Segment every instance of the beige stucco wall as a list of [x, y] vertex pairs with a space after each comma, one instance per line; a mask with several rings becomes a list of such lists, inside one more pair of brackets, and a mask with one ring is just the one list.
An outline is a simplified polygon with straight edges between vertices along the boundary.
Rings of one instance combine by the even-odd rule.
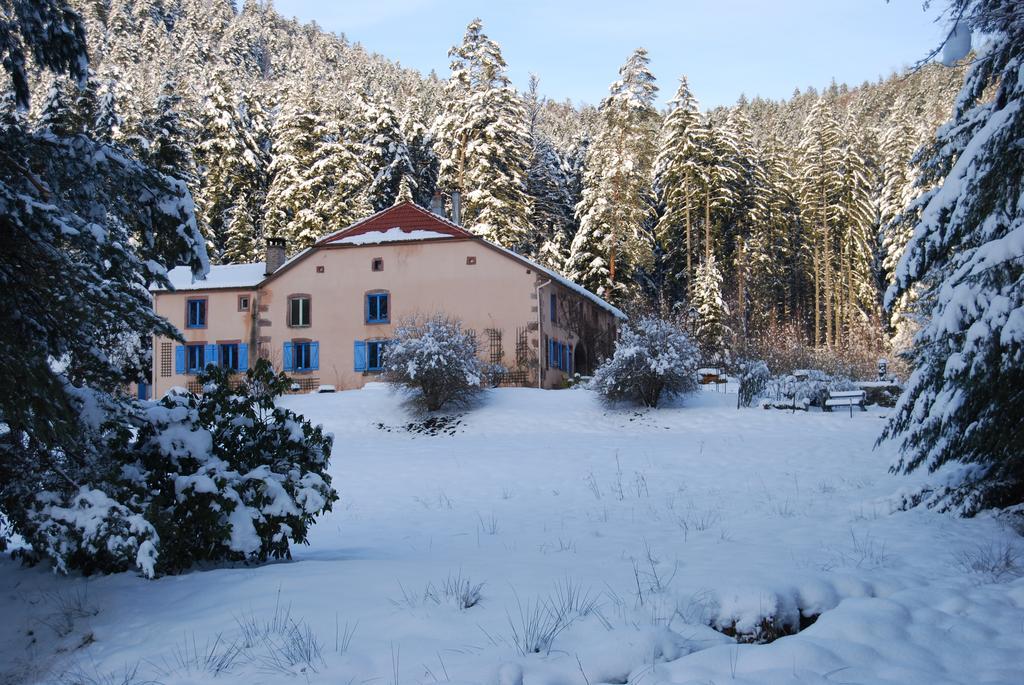
[[[156, 298], [156, 310], [181, 329], [189, 342], [249, 341], [251, 333], [263, 352], [280, 370], [285, 341], [310, 340], [319, 342], [319, 370], [292, 373], [294, 377], [343, 389], [357, 388], [378, 378], [374, 372], [355, 372], [353, 347], [356, 340], [388, 339], [397, 324], [407, 317], [444, 313], [461, 320], [464, 327], [475, 330], [480, 342], [482, 360], [490, 361], [490, 343], [485, 329], [501, 330], [502, 364], [511, 370], [516, 369], [516, 330], [527, 328], [530, 384], [537, 384], [536, 359], [545, 367], [545, 349], [538, 333], [538, 316], [541, 334], [576, 345], [575, 335], [549, 320], [549, 294], [554, 288], [559, 297], [577, 298], [581, 296], [555, 283], [542, 288], [539, 312], [536, 286], [548, 280], [532, 268], [477, 241], [454, 238], [410, 243], [323, 247], [278, 273], [256, 293], [244, 290], [159, 293]], [[364, 297], [370, 291], [387, 291], [390, 296], [390, 323], [368, 325], [364, 320]], [[287, 325], [288, 297], [297, 294], [311, 295], [311, 326], [296, 329]], [[186, 299], [199, 295], [208, 297], [208, 329], [184, 329]], [[154, 352], [155, 396], [161, 396], [169, 387], [186, 385], [188, 376], [160, 376], [161, 341], [157, 340]], [[257, 324], [254, 328], [247, 312], [237, 312], [237, 295], [251, 292], [253, 308], [259, 307]], [[542, 387], [559, 387], [563, 381], [562, 371], [542, 368]], [[373, 258], [384, 259], [384, 271], [371, 271]], [[250, 364], [256, 360], [256, 346], [250, 346]], [[475, 258], [475, 264], [467, 265], [467, 258]], [[611, 322], [611, 314], [601, 312]]]
[[[529, 323], [530, 279], [523, 269], [470, 241], [446, 239], [434, 242], [323, 248], [272, 279], [260, 293], [261, 317], [260, 338], [274, 363], [279, 366], [284, 342], [301, 338], [319, 341], [319, 369], [304, 373], [339, 388], [354, 388], [376, 379], [376, 373], [354, 371], [354, 341], [359, 340], [388, 339], [398, 323], [409, 317], [443, 312], [460, 319], [464, 327], [473, 329], [482, 337], [485, 328], [502, 329], [504, 358], [515, 361], [514, 330]], [[364, 322], [364, 297], [371, 291], [389, 292], [390, 324], [368, 324]], [[287, 327], [287, 301], [293, 294], [309, 294], [312, 298], [311, 325], [306, 328]], [[376, 272], [370, 270], [373, 258], [383, 258], [384, 270]], [[477, 257], [476, 265], [466, 265], [466, 257]]]
[[[251, 314], [256, 293], [254, 289], [219, 289], [198, 291], [164, 292], [154, 293], [154, 307], [156, 312], [178, 328], [187, 343], [213, 344], [234, 342], [249, 343], [251, 328]], [[154, 395], [160, 398], [169, 388], [177, 386], [186, 387], [191, 376], [175, 374], [174, 347], [181, 343], [158, 337], [154, 339], [153, 366]], [[207, 326], [203, 328], [186, 328], [186, 302], [194, 298], [207, 298]], [[243, 295], [248, 296], [250, 305], [249, 311], [238, 311], [238, 298]], [[168, 353], [171, 373], [165, 375]]]

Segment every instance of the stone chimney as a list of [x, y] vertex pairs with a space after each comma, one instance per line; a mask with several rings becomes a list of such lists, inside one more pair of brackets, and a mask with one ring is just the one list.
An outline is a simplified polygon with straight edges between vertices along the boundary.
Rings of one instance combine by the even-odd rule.
[[461, 195], [459, 190], [453, 190], [450, 197], [451, 201], [451, 222], [461, 226]]
[[271, 275], [282, 266], [286, 260], [286, 239], [279, 237], [270, 237], [266, 239], [266, 258], [265, 262], [266, 266], [265, 275]]

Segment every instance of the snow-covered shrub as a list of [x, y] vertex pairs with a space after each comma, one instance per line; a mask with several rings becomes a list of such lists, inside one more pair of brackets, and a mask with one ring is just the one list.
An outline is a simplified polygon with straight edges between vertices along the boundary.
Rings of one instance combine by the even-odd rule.
[[227, 370], [209, 368], [201, 378], [205, 394], [170, 393], [158, 402], [138, 403], [131, 429], [119, 424], [108, 435], [107, 471], [94, 487], [83, 486], [69, 495], [46, 490], [36, 496], [21, 520], [21, 530], [32, 547], [20, 554], [30, 561], [49, 556], [58, 571], [116, 572], [137, 568], [146, 576], [180, 572], [199, 562], [256, 561], [290, 556], [290, 543], [305, 543], [309, 525], [338, 498], [326, 471], [334, 438], [290, 411], [275, 406], [274, 401], [288, 384], [285, 375], [275, 375], [269, 363], [260, 359], [237, 390], [231, 389]]
[[446, 405], [466, 405], [481, 391], [485, 372], [484, 363], [478, 358], [479, 344], [474, 334], [463, 329], [459, 321], [438, 314], [428, 318], [407, 320], [397, 328], [385, 349], [383, 378], [389, 383], [409, 393], [414, 402], [429, 411], [436, 411]]
[[643, 316], [634, 323], [623, 325], [613, 354], [595, 373], [591, 386], [608, 402], [630, 401], [654, 408], [662, 399], [694, 391], [697, 385], [695, 375], [698, 362], [698, 351], [686, 333], [667, 321], [651, 316]]
[[246, 381], [236, 390], [231, 389], [228, 370], [211, 368], [200, 378], [205, 394], [169, 395], [145, 410], [146, 422], [126, 447], [125, 472], [131, 472], [135, 501], [142, 502], [160, 537], [159, 571], [177, 573], [200, 561], [253, 560], [290, 557], [289, 543], [305, 544], [308, 527], [317, 515], [329, 510], [337, 497], [326, 470], [334, 438], [289, 410], [275, 406], [274, 399], [283, 393], [288, 381], [284, 375], [275, 375], [269, 363], [262, 359], [246, 374]]
[[56, 493], [45, 491], [37, 496], [29, 512], [29, 518], [39, 524], [31, 541], [36, 552], [52, 559], [56, 570], [63, 573], [76, 568], [85, 573], [121, 571], [136, 567], [145, 575], [152, 577], [155, 572], [158, 536], [156, 530], [143, 516], [114, 501], [100, 490], [82, 486], [67, 502]]
[[810, 406], [824, 407], [830, 391], [844, 391], [857, 389], [856, 385], [848, 378], [841, 376], [831, 376], [821, 371], [815, 370], [808, 370], [806, 377], [799, 377], [792, 375], [785, 375], [772, 378], [767, 381], [764, 390], [765, 395], [779, 401], [790, 403], [805, 409]]
[[739, 381], [738, 398], [739, 406], [750, 407], [753, 402], [765, 389], [771, 377], [767, 364], [760, 360], [745, 360], [739, 364], [740, 372]]

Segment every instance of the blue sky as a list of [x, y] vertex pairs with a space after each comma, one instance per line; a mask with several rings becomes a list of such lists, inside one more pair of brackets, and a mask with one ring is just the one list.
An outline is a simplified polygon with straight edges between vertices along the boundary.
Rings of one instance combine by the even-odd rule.
[[827, 86], [832, 78], [852, 85], [883, 76], [915, 63], [941, 42], [947, 28], [933, 22], [944, 2], [924, 13], [921, 0], [731, 0], [623, 0], [619, 2], [563, 0], [510, 2], [478, 0], [275, 0], [275, 6], [283, 15], [316, 22], [404, 65], [448, 76], [448, 48], [461, 41], [466, 24], [477, 15], [483, 19], [485, 32], [501, 45], [514, 84], [523, 89], [531, 72], [539, 75], [542, 92], [549, 97], [596, 104], [605, 96], [619, 66], [635, 47], [647, 47], [661, 90], [661, 103], [670, 98], [681, 75], [686, 75], [703, 106], [731, 105], [740, 95], [785, 98], [798, 88]]

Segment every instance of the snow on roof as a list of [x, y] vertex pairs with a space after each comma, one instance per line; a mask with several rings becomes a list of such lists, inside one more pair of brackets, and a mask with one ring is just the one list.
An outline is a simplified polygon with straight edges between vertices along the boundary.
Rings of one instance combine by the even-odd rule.
[[[209, 272], [204, 280], [194, 280], [190, 267], [186, 266], [176, 267], [168, 271], [168, 277], [174, 290], [201, 290], [223, 288], [233, 288], [256, 287], [265, 277], [265, 262], [222, 265], [211, 265]], [[166, 290], [166, 288], [155, 286], [151, 290]]]
[[[447, 219], [410, 202], [404, 202], [397, 205], [384, 209], [341, 230], [321, 238], [316, 244], [374, 244], [382, 242], [389, 242], [449, 237], [470, 239], [476, 236]], [[394, 237], [380, 239], [387, 234]], [[363, 236], [367, 237], [360, 240], [354, 240]]]
[[530, 267], [566, 288], [579, 294], [621, 319], [627, 319], [626, 314], [597, 295], [571, 280], [513, 251], [486, 240], [480, 239], [485, 244], [531, 266]]
[[333, 241], [336, 244], [351, 244], [355, 245], [376, 244], [390, 242], [457, 237], [447, 233], [443, 233], [435, 231], [418, 229], [407, 230], [397, 226], [383, 231], [374, 231], [341, 237]]

